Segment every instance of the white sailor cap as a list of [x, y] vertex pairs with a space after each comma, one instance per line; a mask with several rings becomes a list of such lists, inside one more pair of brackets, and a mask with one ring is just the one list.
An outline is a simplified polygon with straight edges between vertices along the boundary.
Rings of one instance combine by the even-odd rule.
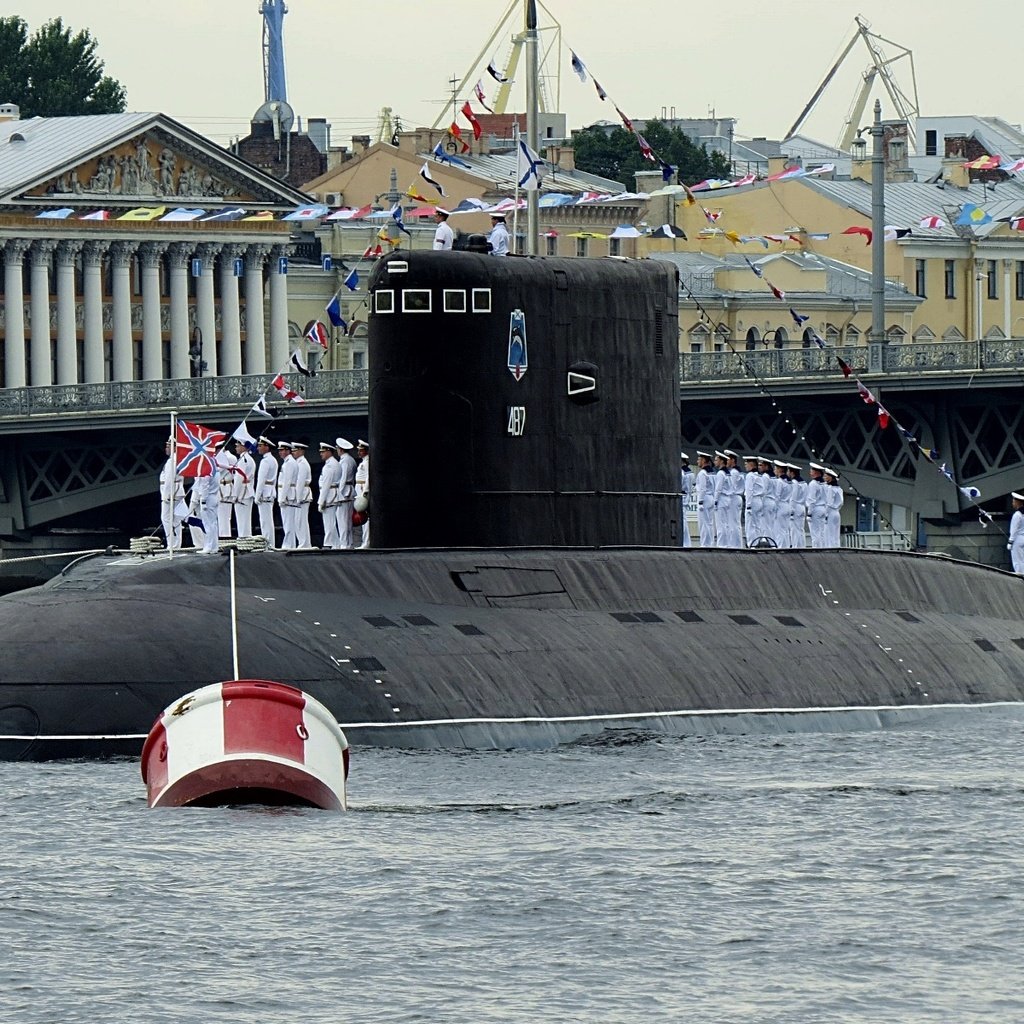
[[711, 458], [711, 454], [701, 450], [699, 450], [695, 453], [698, 457]]
[[801, 469], [800, 465], [789, 463], [787, 465], [788, 468], [799, 472]]
[[1016, 492], [1012, 492], [1011, 497], [1018, 500], [1024, 501], [1024, 494]]
[[296, 441], [291, 444], [292, 449], [308, 449], [309, 446], [305, 443]]
[[773, 461], [773, 466], [781, 468], [788, 468], [788, 463], [782, 460], [777, 459]]
[[689, 461], [689, 455], [685, 452], [680, 452], [680, 458], [683, 460]]
[[437, 205], [434, 210], [435, 214], [441, 214], [446, 217], [450, 215], [450, 211]]
[[764, 455], [757, 455], [757, 463], [762, 463], [768, 465], [772, 465], [772, 460], [768, 457]]
[[754, 455], [744, 455], [742, 461], [747, 462], [755, 463], [758, 461], [758, 457]]
[[728, 458], [737, 458], [736, 452], [730, 449], [724, 449], [723, 454]]
[[263, 444], [269, 447], [273, 447], [273, 443], [265, 436], [261, 435], [256, 442], [259, 444]]
[[820, 472], [824, 472], [825, 471], [823, 466], [815, 462], [810, 462], [808, 467], [812, 470], [816, 470]]
[[363, 439], [358, 439], [356, 446], [360, 448], [365, 448], [369, 451], [369, 445], [367, 441]]
[[328, 442], [321, 441], [319, 444], [319, 449], [322, 450], [337, 451], [337, 446]]
[[727, 457], [726, 454], [719, 450], [715, 450], [714, 455], [715, 458], [720, 458], [726, 461]]
[[353, 444], [344, 437], [338, 437], [336, 440], [336, 444], [338, 449], [347, 451], [353, 449]]
[[839, 474], [835, 469], [827, 466], [824, 470], [824, 474], [830, 475], [837, 479], [839, 478]]
[[292, 443], [284, 441], [280, 441], [277, 446], [279, 450], [284, 449], [291, 450], [293, 446]]

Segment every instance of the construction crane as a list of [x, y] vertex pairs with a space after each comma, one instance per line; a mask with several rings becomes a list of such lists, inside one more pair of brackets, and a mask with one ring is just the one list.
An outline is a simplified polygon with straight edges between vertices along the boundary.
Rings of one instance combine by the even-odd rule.
[[261, 0], [259, 11], [263, 18], [263, 59], [265, 102], [287, 102], [287, 94], [283, 39], [283, 19], [288, 10], [283, 0]]
[[[544, 3], [538, 0], [537, 7], [549, 18], [550, 24], [539, 28], [538, 62], [541, 69], [538, 105], [541, 111], [558, 112], [560, 105], [561, 45], [561, 27]], [[496, 41], [503, 31], [508, 31], [518, 9], [524, 10], [520, 25], [525, 26], [526, 0], [509, 0], [507, 7], [481, 50], [455, 87], [453, 96], [468, 96], [490, 60]], [[524, 28], [512, 35], [510, 52], [500, 73], [505, 82], [499, 83], [493, 104], [494, 113], [502, 114], [508, 109], [510, 92], [526, 42], [526, 32]], [[447, 110], [443, 108], [432, 127], [436, 129], [447, 119]], [[546, 84], [548, 78], [554, 82], [553, 103]]]
[[[785, 136], [786, 140], [798, 132], [839, 69], [859, 40], [863, 40], [871, 57], [871, 64], [863, 73], [863, 80], [844, 123], [838, 148], [849, 150], [860, 126], [871, 91], [877, 78], [881, 81], [890, 99], [897, 118], [907, 122], [909, 141], [917, 153], [916, 122], [920, 112], [912, 50], [870, 31], [870, 24], [859, 15], [855, 17], [856, 30]], [[912, 97], [899, 86], [893, 71], [893, 64], [905, 58], [909, 62]], [[882, 48], [883, 43], [896, 49], [895, 55], [888, 58]]]

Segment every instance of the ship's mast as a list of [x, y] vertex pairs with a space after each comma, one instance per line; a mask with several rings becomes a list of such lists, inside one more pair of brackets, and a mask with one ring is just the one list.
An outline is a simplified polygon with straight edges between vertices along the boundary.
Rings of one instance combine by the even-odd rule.
[[[527, 105], [526, 120], [528, 148], [534, 153], [539, 152], [538, 111], [538, 79], [539, 73], [536, 0], [526, 0]], [[528, 255], [537, 255], [538, 249], [539, 219], [539, 190], [534, 188], [527, 191], [527, 240], [526, 251]]]
[[265, 102], [277, 101], [286, 102], [287, 98], [283, 38], [283, 18], [288, 10], [283, 0], [261, 0], [260, 12], [264, 19], [263, 34], [263, 51]]

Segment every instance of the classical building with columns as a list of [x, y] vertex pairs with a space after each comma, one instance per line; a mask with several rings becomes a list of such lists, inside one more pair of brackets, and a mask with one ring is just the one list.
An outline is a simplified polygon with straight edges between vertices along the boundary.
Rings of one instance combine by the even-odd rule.
[[266, 174], [170, 118], [155, 112], [21, 120], [7, 107], [0, 119], [0, 250], [3, 260], [0, 309], [0, 387], [9, 388], [261, 373], [281, 369], [289, 355], [288, 269], [293, 250], [291, 224], [279, 217], [308, 202], [303, 193]]

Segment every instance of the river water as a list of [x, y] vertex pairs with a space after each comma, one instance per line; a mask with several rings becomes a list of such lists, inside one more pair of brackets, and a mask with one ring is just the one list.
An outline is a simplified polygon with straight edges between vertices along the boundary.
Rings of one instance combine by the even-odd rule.
[[149, 811], [135, 762], [0, 764], [0, 1021], [24, 1023], [184, 1022], [599, 1022], [780, 1022], [1007, 1022], [1024, 1020], [1020, 975], [1024, 926], [1024, 760], [1019, 727], [986, 720], [951, 731], [665, 740], [634, 735], [541, 753], [467, 753], [354, 750], [348, 814], [258, 808]]

